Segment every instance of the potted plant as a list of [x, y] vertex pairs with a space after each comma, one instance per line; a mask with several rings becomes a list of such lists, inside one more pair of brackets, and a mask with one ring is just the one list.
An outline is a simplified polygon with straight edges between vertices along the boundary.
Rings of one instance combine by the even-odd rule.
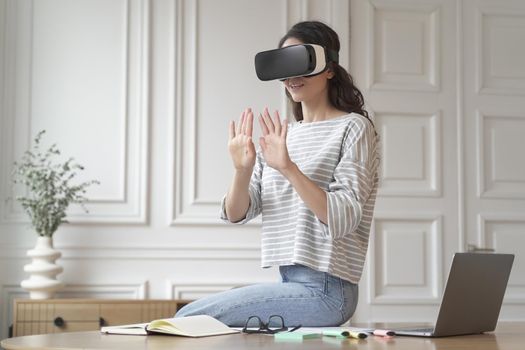
[[53, 235], [61, 224], [66, 222], [66, 210], [71, 203], [79, 203], [86, 212], [88, 212], [84, 205], [87, 200], [84, 196], [87, 186], [100, 183], [94, 180], [75, 185], [70, 183], [79, 171], [85, 170], [81, 165], [74, 163], [74, 159], [70, 158], [63, 163], [55, 159], [61, 154], [55, 143], [43, 153], [40, 148], [40, 142], [45, 130], [39, 132], [35, 138], [32, 148], [24, 153], [20, 162], [14, 162], [13, 182], [24, 186], [26, 190], [25, 195], [15, 197], [30, 218], [31, 224], [38, 236], [35, 248], [28, 251], [27, 255], [33, 259], [31, 264], [25, 265], [24, 270], [30, 273], [30, 278], [21, 282], [22, 287], [30, 292], [31, 299], [44, 299], [51, 298], [57, 290], [63, 285], [56, 279], [56, 275], [62, 272], [62, 268], [54, 263], [60, 257], [61, 253], [53, 248]]

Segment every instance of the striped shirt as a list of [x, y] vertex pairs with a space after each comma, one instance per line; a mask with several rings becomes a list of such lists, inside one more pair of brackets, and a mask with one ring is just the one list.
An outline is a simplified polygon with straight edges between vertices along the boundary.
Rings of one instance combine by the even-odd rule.
[[[366, 256], [378, 182], [379, 149], [378, 138], [372, 125], [364, 116], [354, 113], [340, 117], [318, 122], [290, 124], [287, 136], [287, 145], [290, 158], [304, 174], [327, 193], [327, 224], [322, 223], [301, 199], [287, 179], [276, 170], [267, 166], [261, 152], [257, 151], [257, 157], [249, 187], [250, 204], [245, 218], [237, 223], [242, 225], [262, 213], [262, 267], [299, 264], [316, 269], [355, 283], [359, 282]], [[227, 222], [224, 197], [222, 203], [221, 218]]]

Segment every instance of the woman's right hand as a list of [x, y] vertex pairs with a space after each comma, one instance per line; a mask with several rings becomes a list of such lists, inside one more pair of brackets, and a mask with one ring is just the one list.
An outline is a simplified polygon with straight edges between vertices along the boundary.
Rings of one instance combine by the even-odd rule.
[[253, 124], [253, 113], [250, 108], [249, 108], [242, 112], [239, 122], [236, 126], [234, 121], [230, 121], [229, 130], [229, 137], [228, 148], [233, 161], [235, 170], [241, 172], [245, 172], [247, 171], [251, 173], [255, 164], [256, 153], [254, 144], [252, 140]]

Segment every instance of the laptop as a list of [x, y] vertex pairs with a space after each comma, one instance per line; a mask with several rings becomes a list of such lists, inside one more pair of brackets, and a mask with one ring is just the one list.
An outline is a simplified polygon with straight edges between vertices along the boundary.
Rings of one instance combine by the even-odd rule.
[[496, 326], [510, 273], [514, 258], [514, 254], [470, 253], [455, 253], [435, 326], [430, 328], [418, 327], [407, 329], [392, 329], [398, 335], [420, 336], [427, 337], [436, 337], [471, 334], [493, 331]]

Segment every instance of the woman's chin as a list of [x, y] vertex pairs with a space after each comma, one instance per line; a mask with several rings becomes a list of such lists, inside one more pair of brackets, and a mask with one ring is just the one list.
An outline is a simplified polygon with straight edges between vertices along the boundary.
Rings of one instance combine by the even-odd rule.
[[291, 94], [292, 100], [295, 102], [300, 102], [304, 101], [304, 96], [303, 96], [300, 94]]

